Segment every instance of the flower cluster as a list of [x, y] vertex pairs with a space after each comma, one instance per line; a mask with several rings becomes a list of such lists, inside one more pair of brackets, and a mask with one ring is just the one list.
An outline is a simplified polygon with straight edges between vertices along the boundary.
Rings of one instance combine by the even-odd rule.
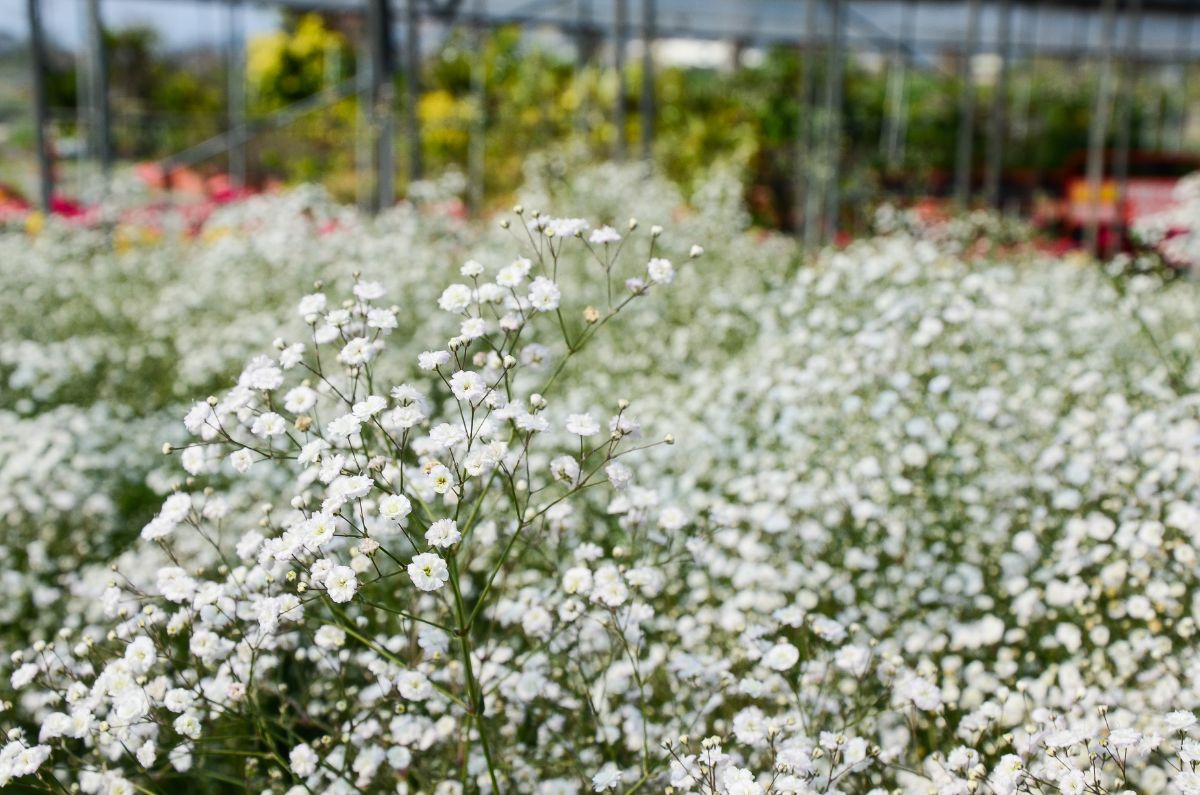
[[[22, 568], [45, 575], [4, 586], [23, 597], [11, 609], [0, 783], [97, 793], [242, 788], [263, 792], [474, 792], [884, 795], [1200, 793], [1200, 657], [1195, 644], [1200, 597], [1200, 376], [1190, 365], [1200, 308], [1193, 284], [1084, 268], [1021, 248], [987, 246], [992, 220], [880, 216], [883, 234], [803, 262], [793, 241], [745, 232], [735, 182], [718, 174], [685, 206], [674, 190], [611, 166], [561, 179], [548, 165], [525, 193], [524, 206], [557, 206], [555, 218], [522, 208], [499, 225], [441, 224], [409, 207], [371, 222], [300, 196], [260, 199], [216, 217], [179, 255], [202, 268], [259, 269], [253, 283], [285, 280], [262, 301], [228, 284], [210, 318], [169, 278], [132, 301], [161, 301], [169, 393], [136, 423], [116, 402], [77, 403], [53, 366], [6, 370], [22, 386], [1, 427], [0, 500]], [[160, 497], [134, 524], [106, 468]], [[75, 246], [107, 268], [90, 231], [45, 232], [36, 246]], [[78, 376], [121, 394], [117, 360]], [[99, 316], [115, 289], [96, 282], [89, 311]], [[664, 206], [679, 207], [668, 229], [622, 217], [660, 218]], [[123, 256], [157, 259], [168, 242]], [[169, 454], [146, 459], [151, 438]], [[26, 274], [33, 294], [50, 286]]]
[[1166, 209], [1140, 217], [1133, 225], [1133, 235], [1144, 244], [1156, 250], [1166, 263], [1175, 268], [1200, 268], [1200, 173], [1195, 173], [1179, 181], [1173, 192], [1174, 203]]

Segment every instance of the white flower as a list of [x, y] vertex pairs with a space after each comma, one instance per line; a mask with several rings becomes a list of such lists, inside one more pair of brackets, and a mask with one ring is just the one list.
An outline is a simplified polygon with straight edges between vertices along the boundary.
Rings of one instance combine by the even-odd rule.
[[520, 285], [528, 275], [531, 269], [532, 265], [531, 261], [525, 258], [519, 258], [499, 271], [496, 278], [496, 283], [502, 287], [510, 290]]
[[377, 300], [385, 295], [385, 288], [380, 282], [374, 281], [360, 281], [355, 284], [352, 289], [355, 296], [364, 301], [368, 301]]
[[236, 472], [243, 473], [247, 472], [253, 463], [253, 457], [251, 451], [244, 449], [240, 449], [229, 455], [229, 460]]
[[284, 434], [287, 429], [287, 423], [282, 416], [274, 412], [264, 412], [255, 419], [251, 431], [257, 436], [264, 438], [278, 436]]
[[454, 373], [449, 380], [452, 392], [457, 399], [477, 404], [487, 393], [487, 385], [477, 372], [460, 370]]
[[592, 575], [590, 570], [585, 567], [572, 567], [565, 572], [562, 579], [562, 588], [565, 593], [570, 594], [586, 594], [592, 589]]
[[454, 519], [441, 519], [432, 523], [425, 534], [426, 541], [432, 546], [442, 548], [449, 548], [462, 539]]
[[617, 243], [622, 239], [620, 234], [611, 226], [605, 225], [592, 231], [588, 238], [589, 242], [593, 244], [606, 244]]
[[298, 314], [302, 317], [307, 319], [321, 313], [325, 310], [327, 302], [326, 296], [322, 293], [313, 293], [305, 296], [301, 299], [298, 305]]
[[433, 688], [427, 677], [418, 671], [408, 670], [401, 673], [396, 680], [396, 686], [398, 691], [403, 698], [413, 701], [421, 701], [430, 697], [433, 693]]
[[146, 740], [138, 749], [136, 753], [136, 757], [138, 761], [143, 767], [148, 768], [153, 766], [157, 757], [157, 749], [153, 740]]
[[289, 754], [289, 762], [293, 773], [301, 778], [305, 778], [312, 775], [316, 772], [319, 761], [319, 757], [307, 743], [302, 743], [292, 748]]
[[570, 433], [584, 437], [591, 436], [599, 432], [600, 428], [599, 423], [589, 414], [573, 414], [569, 415], [566, 421], [566, 430]]
[[367, 326], [373, 328], [388, 331], [392, 330], [398, 327], [396, 312], [391, 309], [376, 308], [369, 310], [367, 318]]
[[327, 435], [336, 439], [346, 439], [360, 432], [363, 420], [352, 412], [335, 418], [329, 422], [326, 428]]
[[288, 411], [294, 414], [300, 414], [309, 411], [316, 405], [318, 396], [316, 391], [306, 386], [301, 385], [290, 390], [285, 394], [284, 408]]
[[580, 476], [580, 467], [578, 462], [574, 457], [565, 455], [554, 458], [550, 463], [550, 467], [551, 473], [555, 480], [564, 481], [569, 485], [573, 486], [577, 484]]
[[300, 364], [303, 359], [305, 347], [303, 343], [295, 343], [286, 347], [280, 352], [279, 361], [281, 368], [285, 370], [290, 370]]
[[338, 360], [347, 365], [356, 366], [364, 364], [373, 358], [378, 349], [377, 344], [365, 337], [354, 337], [343, 347], [338, 356]]
[[344, 646], [346, 637], [345, 631], [339, 627], [331, 625], [323, 625], [314, 635], [314, 643], [319, 647], [325, 649], [338, 649]]
[[632, 480], [633, 474], [629, 467], [620, 461], [612, 461], [605, 465], [605, 473], [612, 487], [618, 491], [624, 490], [629, 485]]
[[124, 659], [136, 673], [143, 674], [149, 671], [156, 661], [157, 655], [153, 641], [147, 636], [139, 636], [126, 647]]
[[424, 591], [434, 591], [442, 588], [449, 578], [448, 569], [444, 560], [436, 554], [430, 553], [422, 553], [414, 556], [407, 568], [408, 574], [417, 588]]
[[440, 366], [447, 364], [450, 360], [450, 353], [441, 349], [440, 351], [427, 351], [418, 355], [418, 361], [420, 369], [425, 370], [433, 370]]
[[669, 284], [673, 282], [675, 276], [675, 272], [672, 264], [669, 260], [662, 258], [653, 258], [648, 262], [647, 270], [650, 280], [655, 283], [660, 284]]
[[445, 311], [457, 314], [464, 312], [471, 304], [473, 300], [473, 291], [469, 286], [461, 284], [453, 284], [445, 289], [438, 300], [439, 307]]
[[763, 662], [767, 667], [777, 671], [785, 671], [791, 669], [798, 661], [800, 656], [798, 648], [787, 642], [780, 642], [770, 648], [763, 657]]
[[354, 596], [358, 588], [358, 584], [354, 570], [347, 566], [336, 566], [325, 576], [324, 585], [329, 596], [334, 602], [341, 603], [349, 602]]
[[545, 233], [560, 237], [571, 237], [586, 231], [590, 225], [585, 219], [579, 218], [550, 218], [545, 220], [542, 228]]
[[375, 395], [371, 395], [362, 401], [358, 402], [353, 405], [352, 412], [353, 416], [364, 422], [377, 414], [387, 407], [387, 400], [381, 396]]
[[613, 762], [608, 762], [592, 777], [593, 792], [603, 792], [611, 789], [615, 789], [622, 779], [622, 774], [619, 768]]
[[1197, 720], [1193, 712], [1179, 710], [1168, 713], [1163, 720], [1171, 731], [1183, 731], [1191, 727], [1196, 724]]
[[379, 511], [381, 516], [390, 521], [399, 523], [411, 513], [412, 508], [410, 500], [406, 496], [399, 494], [384, 496], [379, 502]]
[[763, 789], [754, 779], [753, 775], [749, 770], [730, 766], [722, 775], [723, 792], [729, 795], [762, 795]]
[[529, 293], [529, 301], [531, 306], [538, 311], [545, 312], [553, 311], [559, 307], [561, 296], [561, 292], [558, 286], [548, 278], [539, 276], [530, 284]]

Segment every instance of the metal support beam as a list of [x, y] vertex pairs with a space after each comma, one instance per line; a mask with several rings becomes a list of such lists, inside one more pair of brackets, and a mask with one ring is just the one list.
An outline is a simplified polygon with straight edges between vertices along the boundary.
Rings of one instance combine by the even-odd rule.
[[1004, 151], [1007, 132], [1008, 80], [1009, 67], [1012, 59], [1011, 40], [1012, 0], [1000, 0], [997, 50], [1000, 59], [998, 71], [994, 82], [988, 133], [985, 184], [985, 195], [990, 206], [998, 210], [1002, 209], [1002, 181], [1004, 162]]
[[909, 51], [915, 19], [915, 0], [907, 0], [901, 7], [901, 21], [897, 32], [889, 65], [886, 100], [885, 119], [881, 132], [881, 151], [888, 169], [897, 169], [902, 165], [907, 125], [907, 74], [909, 66]]
[[817, 115], [817, 78], [816, 67], [818, 51], [817, 38], [818, 0], [807, 0], [805, 30], [804, 89], [805, 95], [803, 99], [804, 117], [801, 129], [803, 137], [803, 156], [800, 163], [803, 175], [804, 193], [804, 247], [806, 251], [813, 251], [820, 245], [823, 178], [819, 170], [825, 166], [818, 152], [823, 133], [823, 122]]
[[1142, 22], [1142, 0], [1128, 0], [1125, 36], [1122, 55], [1122, 74], [1118, 87], [1117, 110], [1117, 140], [1113, 167], [1116, 186], [1115, 203], [1117, 217], [1114, 223], [1113, 233], [1109, 239], [1109, 253], [1115, 250], [1118, 240], [1117, 229], [1123, 230], [1124, 220], [1124, 206], [1127, 198], [1129, 175], [1129, 156], [1131, 147], [1133, 106], [1136, 98], [1140, 70], [1138, 63]]
[[369, 87], [371, 128], [373, 132], [372, 148], [375, 182], [374, 209], [383, 210], [395, 204], [395, 163], [394, 156], [395, 136], [393, 112], [394, 100], [394, 44], [392, 38], [392, 20], [389, 0], [368, 0], [367, 32], [370, 62], [368, 66], [370, 82]]
[[406, 96], [405, 107], [405, 122], [409, 153], [409, 172], [410, 180], [420, 180], [423, 175], [423, 164], [421, 131], [418, 109], [421, 90], [420, 14], [417, 4], [419, 0], [407, 0], [406, 8], [405, 75]]
[[1087, 163], [1087, 181], [1090, 207], [1085, 232], [1085, 245], [1088, 251], [1094, 254], [1098, 253], [1100, 212], [1102, 204], [1101, 192], [1104, 173], [1104, 151], [1110, 111], [1112, 86], [1112, 51], [1115, 32], [1116, 0], [1103, 0], [1101, 35], [1101, 62], [1094, 109], [1090, 127]]
[[363, 37], [357, 42], [357, 67], [353, 78], [356, 97], [355, 120], [354, 134], [355, 138], [355, 171], [356, 203], [360, 210], [369, 213], [374, 202], [374, 181], [372, 177], [372, 146], [374, 132], [371, 115], [371, 95], [370, 52], [369, 37], [366, 33], [366, 15], [364, 11]]
[[246, 153], [245, 138], [246, 116], [245, 71], [245, 50], [242, 15], [243, 9], [241, 0], [230, 0], [226, 9], [226, 36], [225, 61], [227, 82], [226, 95], [229, 128], [233, 133], [233, 143], [229, 152], [229, 175], [231, 183], [237, 189], [246, 185]]
[[472, 117], [468, 155], [469, 194], [468, 201], [471, 212], [477, 215], [482, 211], [485, 198], [485, 168], [487, 113], [486, 90], [486, 64], [485, 55], [486, 33], [484, 25], [485, 0], [475, 0], [471, 23], [471, 37], [473, 56], [471, 60], [471, 73]]
[[616, 92], [614, 112], [614, 122], [617, 134], [615, 155], [617, 160], [623, 160], [627, 154], [628, 148], [626, 114], [627, 90], [624, 71], [627, 18], [627, 0], [614, 0], [614, 10], [612, 36], [613, 40], [613, 64], [616, 82]]
[[40, 16], [39, 4], [40, 0], [27, 0], [27, 16], [30, 34], [30, 55], [31, 83], [33, 98], [35, 143], [38, 168], [38, 200], [42, 210], [48, 212], [51, 206], [53, 186], [52, 159], [47, 129], [48, 123], [48, 112], [44, 70], [45, 66], [45, 48]]
[[642, 81], [640, 102], [642, 159], [648, 162], [652, 160], [655, 114], [655, 67], [653, 50], [656, 37], [657, 7], [656, 0], [642, 0], [642, 28], [641, 32], [643, 45], [642, 62]]
[[830, 11], [830, 42], [825, 91], [825, 114], [827, 121], [824, 146], [825, 174], [825, 238], [831, 241], [835, 238], [839, 224], [840, 200], [840, 187], [843, 135], [843, 79], [845, 36], [845, 17], [844, 0], [828, 0]]
[[107, 191], [112, 166], [110, 109], [108, 95], [107, 51], [100, 5], [100, 0], [87, 0], [88, 22], [89, 89], [91, 104], [91, 113], [88, 121], [92, 129], [92, 143], [93, 151], [99, 165], [105, 191]]
[[[1174, 147], [1176, 151], [1182, 151], [1187, 141], [1187, 128], [1189, 117], [1189, 102], [1192, 84], [1191, 78], [1196, 64], [1191, 58], [1185, 58], [1183, 62], [1183, 71], [1180, 88], [1181, 104], [1178, 120], [1177, 137]], [[1199, 26], [1194, 18], [1189, 26], [1188, 53], [1195, 52], [1198, 37], [1197, 30]]]
[[970, 200], [972, 178], [975, 104], [975, 95], [972, 65], [978, 43], [981, 6], [980, 0], [969, 0], [966, 38], [961, 55], [959, 74], [960, 81], [957, 143], [955, 173], [955, 201], [961, 207], [965, 207]]

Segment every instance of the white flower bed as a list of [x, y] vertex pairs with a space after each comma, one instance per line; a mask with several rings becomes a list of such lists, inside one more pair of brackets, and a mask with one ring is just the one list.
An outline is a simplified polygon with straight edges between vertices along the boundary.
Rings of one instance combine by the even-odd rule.
[[1140, 218], [1134, 225], [1133, 234], [1142, 242], [1156, 249], [1166, 262], [1177, 268], [1200, 268], [1200, 172], [1181, 179], [1174, 189], [1175, 204], [1168, 209]]
[[[668, 188], [618, 169], [532, 184], [523, 208], [500, 227], [450, 223], [411, 209], [368, 222], [306, 194], [257, 201], [209, 222], [197, 240], [140, 245], [117, 257], [90, 231], [0, 237], [14, 288], [2, 301], [28, 332], [0, 337], [0, 366], [9, 383], [0, 433], [0, 513], [17, 560], [5, 579], [11, 732], [0, 757], [0, 782], [86, 791], [685, 793], [1198, 793], [1200, 657], [1195, 648], [1200, 532], [1200, 424], [1187, 355], [1198, 344], [1196, 288], [1042, 259], [967, 262], [944, 244], [900, 233], [856, 243], [804, 267], [790, 242], [745, 232], [727, 178], [709, 184], [686, 213]], [[159, 492], [153, 516], [120, 505], [121, 485]]]

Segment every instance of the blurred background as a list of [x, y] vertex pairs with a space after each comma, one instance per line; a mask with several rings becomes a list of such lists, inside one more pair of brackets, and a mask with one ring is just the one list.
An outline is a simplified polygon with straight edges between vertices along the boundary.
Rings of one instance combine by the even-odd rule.
[[565, 166], [603, 159], [641, 160], [684, 187], [713, 163], [729, 163], [742, 174], [746, 201], [757, 224], [794, 233], [813, 245], [860, 232], [883, 200], [941, 210], [986, 206], [1031, 221], [1060, 246], [1120, 246], [1130, 221], [1167, 203], [1177, 178], [1200, 167], [1200, 3], [1190, 0], [269, 0], [0, 0], [0, 206], [14, 212], [37, 208], [65, 214], [85, 213], [123, 180], [138, 182], [164, 201], [210, 204], [299, 182], [320, 182], [338, 199], [374, 210], [406, 198], [422, 179], [461, 179], [461, 213], [481, 213], [510, 201], [531, 155], [546, 153]]

